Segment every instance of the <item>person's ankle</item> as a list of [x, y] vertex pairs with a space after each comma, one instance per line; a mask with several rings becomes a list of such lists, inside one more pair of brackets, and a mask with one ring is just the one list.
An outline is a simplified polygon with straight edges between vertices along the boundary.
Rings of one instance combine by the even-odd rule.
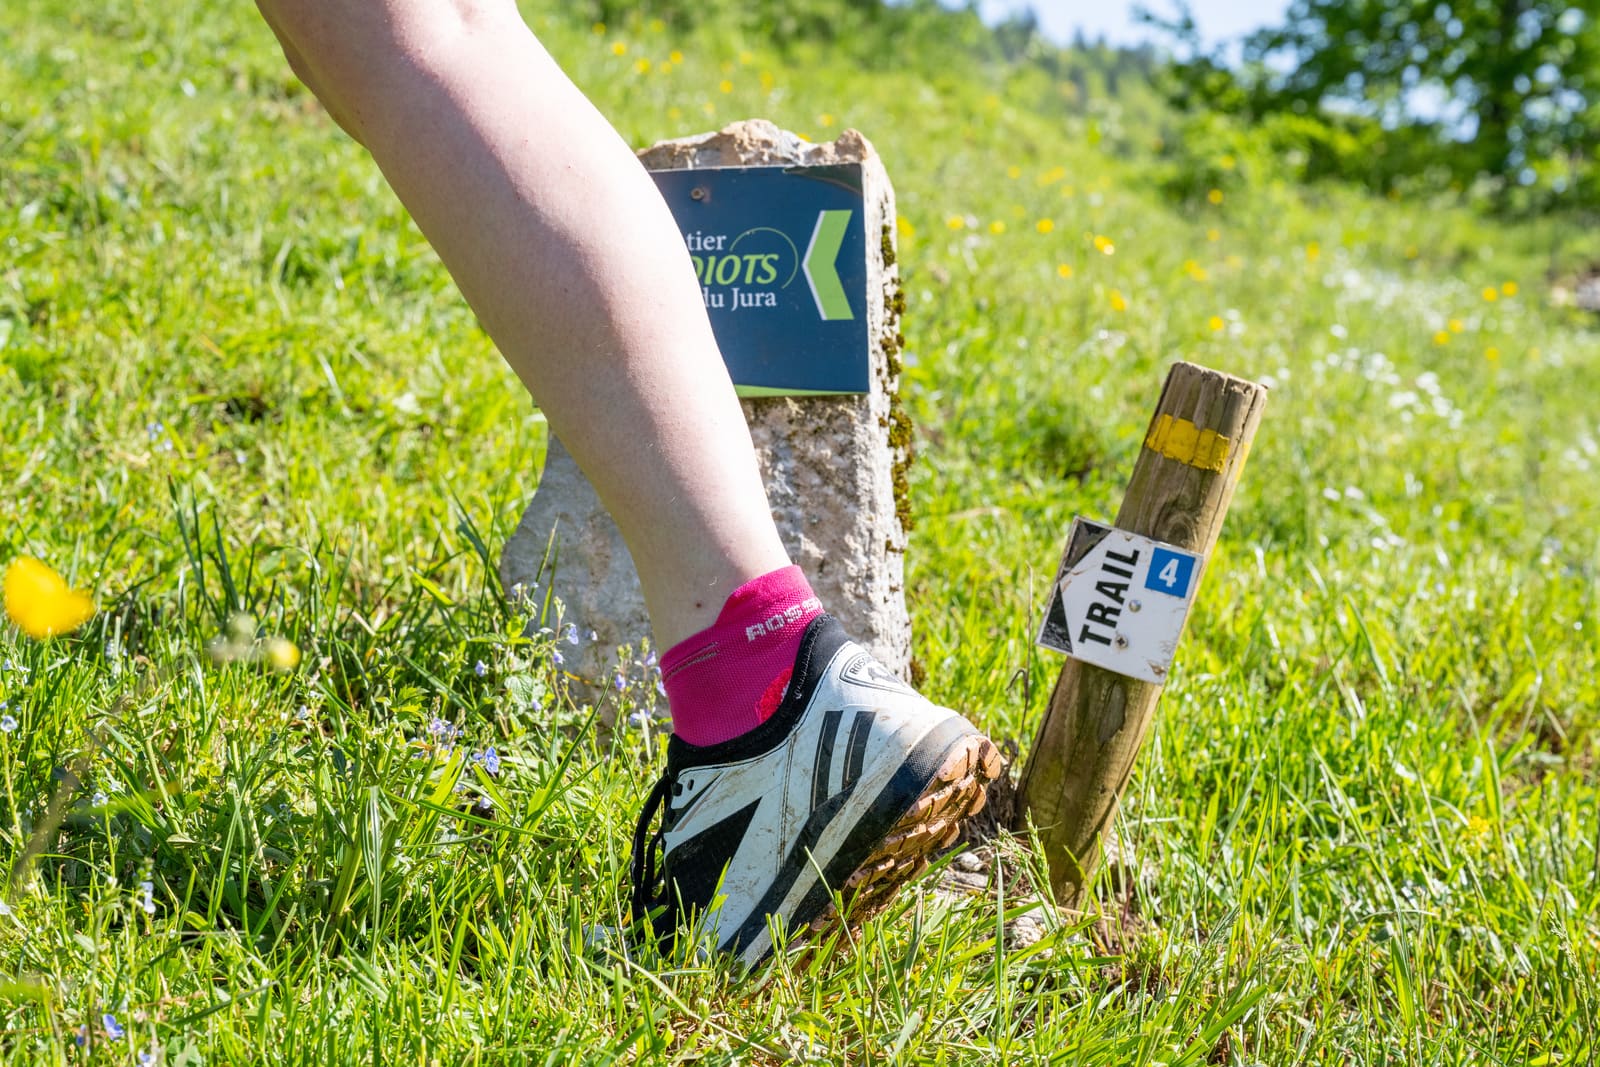
[[661, 660], [662, 680], [667, 693], [675, 734], [690, 744], [702, 747], [733, 739], [766, 721], [782, 700], [797, 650], [807, 626], [823, 609], [798, 566], [790, 565], [747, 582], [728, 596], [714, 624], [666, 650]]

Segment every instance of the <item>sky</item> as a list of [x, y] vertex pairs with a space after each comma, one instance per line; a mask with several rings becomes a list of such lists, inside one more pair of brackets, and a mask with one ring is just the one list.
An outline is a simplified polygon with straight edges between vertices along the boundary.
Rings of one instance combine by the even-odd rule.
[[[993, 19], [1032, 6], [1047, 37], [1062, 43], [1069, 41], [1080, 26], [1091, 41], [1102, 36], [1111, 44], [1134, 45], [1152, 39], [1152, 30], [1134, 21], [1135, 0], [990, 0], [980, 0], [980, 10], [986, 18]], [[1236, 39], [1243, 34], [1262, 26], [1281, 22], [1289, 0], [1190, 0], [1201, 37], [1209, 44]], [[1167, 0], [1145, 0], [1145, 5], [1163, 17], [1171, 17], [1176, 11]]]

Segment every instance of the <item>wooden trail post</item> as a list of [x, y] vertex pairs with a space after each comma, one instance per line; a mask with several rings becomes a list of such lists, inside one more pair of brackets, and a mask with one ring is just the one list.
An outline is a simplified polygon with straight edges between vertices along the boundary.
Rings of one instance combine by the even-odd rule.
[[[1162, 686], [1071, 658], [1065, 661], [1021, 779], [1017, 816], [1019, 830], [1031, 819], [1044, 847], [1057, 902], [1077, 909], [1100, 857], [1102, 836], [1111, 821], [1158, 702]], [[1114, 525], [1116, 530], [1146, 536], [1207, 558], [1215, 544], [1262, 414], [1267, 392], [1264, 386], [1181, 361], [1170, 370]]]

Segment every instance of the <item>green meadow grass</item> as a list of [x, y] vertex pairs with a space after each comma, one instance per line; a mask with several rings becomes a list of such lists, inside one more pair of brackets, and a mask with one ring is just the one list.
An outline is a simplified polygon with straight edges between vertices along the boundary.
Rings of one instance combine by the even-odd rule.
[[[641, 21], [601, 29], [549, 6], [529, 13], [547, 44], [635, 145], [760, 115], [819, 140], [854, 125], [875, 141], [896, 184], [907, 308], [906, 401], [918, 424], [909, 595], [926, 690], [1026, 750], [1059, 664], [1029, 640], [1070, 517], [1113, 515], [1166, 366], [1180, 357], [1270, 382], [1274, 395], [1118, 827], [1127, 855], [1086, 920], [1047, 915], [1044, 940], [1018, 948], [1005, 934], [1041, 875], [1023, 839], [999, 839], [986, 895], [951, 898], [926, 881], [856, 936], [742, 979], [723, 966], [588, 938], [625, 915], [626, 838], [659, 762], [660, 737], [598, 728], [551, 665], [567, 636], [534, 630], [499, 591], [491, 567], [536, 480], [543, 424], [366, 158], [296, 84], [249, 5], [133, 3], [92, 10], [51, 0], [16, 0], [0, 13], [0, 559], [34, 554], [94, 593], [101, 612], [77, 634], [40, 643], [0, 628], [0, 698], [16, 729], [0, 735], [0, 854], [19, 873], [0, 916], [0, 1050], [13, 1062], [312, 1063], [1591, 1063], [1600, 1053], [1597, 577], [1600, 573], [1600, 343], [1593, 321], [1550, 306], [1546, 273], [1593, 241], [1554, 222], [1496, 225], [1451, 205], [1288, 186], [1223, 144], [1182, 146], [1228, 177], [1217, 197], [1173, 198], [1171, 139], [1183, 128], [1137, 86], [1084, 100], [1037, 71], [968, 59], [932, 17], [879, 57]], [[291, 673], [211, 656], [242, 614], [305, 652]], [[654, 700], [641, 647], [627, 666], [623, 715]], [[436, 718], [461, 730], [453, 747], [429, 732]], [[494, 747], [499, 773], [470, 757]]]

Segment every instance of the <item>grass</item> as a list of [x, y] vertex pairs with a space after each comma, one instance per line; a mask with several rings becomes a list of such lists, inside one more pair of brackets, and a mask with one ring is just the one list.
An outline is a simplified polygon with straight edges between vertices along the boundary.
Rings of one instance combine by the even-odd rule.
[[[918, 424], [909, 594], [928, 691], [1026, 748], [1057, 667], [1029, 639], [1069, 519], [1113, 515], [1166, 363], [1184, 357], [1274, 384], [1262, 431], [1118, 826], [1128, 855], [1097, 889], [1097, 924], [1046, 914], [1044, 939], [1021, 948], [1005, 934], [1040, 875], [1023, 840], [1001, 839], [986, 893], [956, 899], [923, 885], [849, 943], [829, 941], [804, 969], [780, 962], [743, 981], [721, 966], [585, 941], [593, 925], [621, 923], [630, 821], [659, 764], [658, 737], [598, 730], [550, 666], [563, 635], [524, 631], [490, 573], [539, 469], [543, 426], [368, 161], [316, 110], [247, 9], [138, 3], [92, 13], [47, 0], [0, 9], [0, 559], [35, 554], [96, 593], [101, 614], [75, 636], [38, 643], [0, 629], [0, 696], [19, 725], [0, 737], [0, 847], [9, 865], [38, 848], [0, 919], [0, 1050], [17, 1062], [511, 1062], [1582, 1063], [1600, 1054], [1597, 659], [1600, 490], [1594, 323], [1545, 302], [1549, 249], [1583, 250], [1558, 222], [1497, 225], [1441, 201], [1385, 201], [1248, 174], [1212, 198], [1173, 199], [1158, 144], [1170, 122], [1135, 85], [1117, 99], [1068, 95], [1036, 69], [980, 63], [941, 41], [936, 20], [882, 61], [643, 21], [596, 29], [551, 7], [529, 12], [547, 43], [637, 145], [759, 114], [818, 139], [855, 125], [876, 142], [897, 185], [907, 297], [907, 403]], [[242, 613], [305, 651], [293, 673], [207, 655]], [[627, 706], [652, 699], [648, 671], [635, 662]], [[504, 763], [494, 776], [470, 757], [493, 746]], [[435, 719], [462, 731], [446, 752]]]

